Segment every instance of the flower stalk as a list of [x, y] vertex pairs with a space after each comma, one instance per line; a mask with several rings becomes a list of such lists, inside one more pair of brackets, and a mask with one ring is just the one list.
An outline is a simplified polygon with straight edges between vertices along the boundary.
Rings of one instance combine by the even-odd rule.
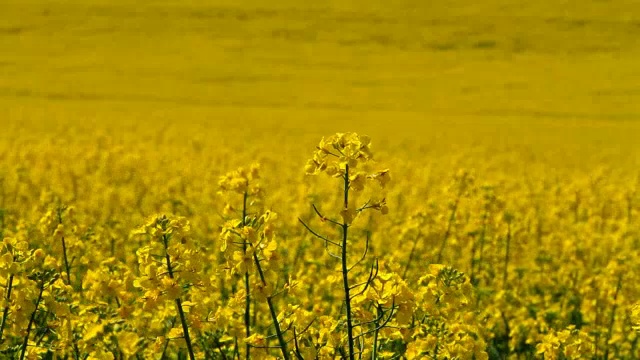
[[39, 285], [39, 291], [37, 299], [35, 305], [35, 307], [30, 317], [29, 322], [27, 326], [26, 333], [22, 345], [20, 357], [20, 360], [23, 360], [26, 354], [29, 339], [30, 335], [35, 319], [38, 310], [41, 303], [44, 291], [45, 285], [45, 281], [46, 280], [42, 279]]
[[3, 312], [2, 319], [0, 325], [0, 343], [2, 343], [4, 330], [8, 316], [9, 308], [13, 284], [14, 275], [12, 273], [7, 280], [7, 284], [6, 289], [7, 289], [5, 297], [6, 304], [4, 309]]
[[[245, 333], [247, 338], [251, 336], [251, 303], [249, 271], [247, 270], [244, 274], [244, 280], [246, 295], [245, 300], [244, 321], [245, 329]], [[241, 224], [243, 228], [246, 226], [247, 204], [248, 194], [246, 189], [243, 194], [243, 202], [242, 217]], [[245, 343], [245, 357], [247, 360], [250, 359], [250, 353], [251, 347], [249, 343]], [[246, 255], [248, 248], [248, 244], [245, 240], [243, 243], [243, 253]]]
[[[349, 351], [348, 355], [350, 360], [355, 360], [352, 313], [351, 306], [350, 288], [348, 275], [349, 271], [347, 260], [348, 231], [349, 225], [345, 220], [342, 224], [342, 229], [341, 258], [341, 269], [343, 281], [345, 303], [347, 323], [347, 339]], [[350, 184], [349, 175], [349, 165], [345, 164], [344, 187], [344, 208], [346, 212], [349, 205], [349, 188]]]
[[[191, 340], [184, 310], [182, 306], [182, 302], [180, 297], [175, 299], [175, 301], [177, 310], [179, 314], [180, 319], [183, 331], [183, 334], [186, 344], [190, 360], [195, 360], [195, 357]], [[174, 278], [174, 273], [172, 265], [170, 256], [168, 250], [168, 245], [169, 237], [167, 234], [163, 234], [162, 237], [165, 253], [165, 257], [167, 269], [169, 277], [173, 280]], [[163, 224], [163, 230], [166, 230], [166, 220]]]

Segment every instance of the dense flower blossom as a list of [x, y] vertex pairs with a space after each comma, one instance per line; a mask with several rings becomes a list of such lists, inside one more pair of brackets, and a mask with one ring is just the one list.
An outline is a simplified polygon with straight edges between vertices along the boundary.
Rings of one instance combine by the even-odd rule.
[[[118, 139], [106, 135], [96, 146], [91, 137], [68, 138], [69, 147], [52, 147], [45, 142], [10, 151], [0, 142], [0, 284], [0, 358], [156, 359], [165, 358], [334, 359], [338, 358], [429, 359], [543, 358], [548, 359], [634, 358], [639, 356], [640, 298], [638, 279], [639, 191], [634, 171], [591, 158], [601, 169], [572, 170], [562, 157], [551, 159], [562, 172], [551, 172], [542, 166], [524, 165], [526, 155], [486, 154], [472, 150], [412, 148], [408, 145], [386, 147], [358, 133], [338, 133], [319, 140], [301, 135], [299, 143], [256, 137], [242, 146], [214, 143], [197, 153], [175, 132], [136, 126], [139, 135]], [[159, 148], [160, 134], [169, 140]]]

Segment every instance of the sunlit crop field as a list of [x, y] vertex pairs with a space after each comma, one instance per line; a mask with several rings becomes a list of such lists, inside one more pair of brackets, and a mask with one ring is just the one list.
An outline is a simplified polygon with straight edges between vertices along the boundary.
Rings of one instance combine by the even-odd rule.
[[3, 0], [0, 7], [0, 359], [637, 359], [640, 353], [640, 175], [640, 3], [633, 1], [510, 2], [336, 1], [87, 1]]

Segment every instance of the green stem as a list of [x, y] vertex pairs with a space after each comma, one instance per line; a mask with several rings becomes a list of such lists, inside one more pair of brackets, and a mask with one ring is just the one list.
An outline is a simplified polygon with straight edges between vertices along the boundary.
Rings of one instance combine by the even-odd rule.
[[[349, 351], [348, 355], [350, 360], [355, 360], [353, 329], [351, 306], [351, 302], [349, 281], [348, 276], [347, 249], [348, 229], [349, 225], [345, 221], [342, 225], [343, 234], [341, 252], [341, 259], [343, 283], [345, 296], [345, 302], [347, 322], [347, 336]], [[344, 186], [344, 209], [347, 210], [349, 205], [348, 200], [350, 180], [349, 179], [349, 167], [347, 163], [345, 167]]]
[[[595, 343], [594, 358], [597, 359], [598, 357], [599, 347], [600, 333], [601, 333], [599, 329], [593, 332], [594, 336], [594, 345]], [[600, 300], [596, 298], [595, 309], [595, 324], [599, 326], [600, 320]]]
[[[4, 236], [5, 215], [5, 213], [4, 204], [2, 204], [0, 206], [0, 238], [3, 238]], [[4, 203], [4, 197], [3, 195], [3, 200], [2, 202]]]
[[2, 341], [3, 337], [3, 333], [8, 315], [9, 309], [10, 299], [12, 291], [12, 288], [14, 276], [12, 273], [7, 281], [7, 293], [5, 297], [6, 303], [6, 305], [3, 312], [2, 321], [0, 324], [0, 344]]
[[238, 339], [236, 335], [234, 338], [234, 346], [232, 358], [235, 359], [240, 359], [240, 355], [238, 345]]
[[435, 346], [434, 350], [433, 359], [438, 359], [439, 347], [439, 339], [438, 339]]
[[[169, 339], [166, 339], [163, 348], [163, 350], [161, 354], [160, 360], [165, 360], [166, 358], [166, 352], [168, 348], [169, 343]], [[175, 326], [176, 317], [172, 317], [174, 318], [171, 321], [170, 328], [173, 328], [174, 324]]]
[[[249, 274], [248, 270], [244, 273], [245, 291], [246, 289], [245, 306], [244, 321], [247, 339], [251, 334], [251, 313], [250, 315], [251, 308], [250, 285], [249, 278]], [[246, 226], [247, 204], [248, 194], [246, 190], [243, 195], [242, 225], [242, 227]], [[245, 352], [246, 350], [245, 358], [248, 360], [250, 359], [250, 344], [247, 343], [245, 346]], [[246, 256], [248, 245], [246, 241], [243, 244], [243, 251]]]
[[447, 228], [442, 241], [441, 246], [438, 253], [436, 263], [441, 263], [442, 258], [446, 245], [447, 241], [451, 234], [452, 227], [455, 220], [458, 207], [461, 199], [463, 195], [466, 188], [467, 174], [465, 174], [460, 181], [457, 195], [454, 203], [451, 209], [450, 218], [449, 216]]
[[[266, 298], [267, 302], [275, 329], [278, 340], [284, 360], [289, 360], [289, 353], [287, 349], [287, 343], [284, 338], [284, 334], [281, 329], [277, 316], [277, 312], [274, 305], [272, 300], [272, 296], [267, 296]], [[254, 252], [253, 257], [255, 263], [262, 283], [266, 287], [267, 283], [257, 255]]]
[[612, 308], [607, 331], [605, 346], [604, 360], [608, 360], [609, 356], [609, 351], [610, 349], [609, 342], [612, 336], [615, 319], [615, 315], [617, 308], [616, 300], [617, 300], [620, 291], [622, 286], [622, 280], [623, 276], [622, 273], [618, 276], [618, 281], [616, 287], [613, 299], [614, 302]]
[[421, 234], [422, 234], [420, 229], [416, 237], [414, 238], [411, 251], [410, 251], [408, 259], [404, 269], [403, 272], [402, 279], [406, 279], [407, 272], [409, 271], [411, 263], [412, 263], [417, 246], [419, 239], [420, 241]]
[[506, 248], [504, 261], [503, 280], [503, 288], [506, 289], [507, 282], [508, 278], [508, 265], [510, 257], [510, 244], [512, 235], [511, 230], [511, 222], [508, 222], [508, 231], [506, 241]]
[[27, 349], [29, 336], [33, 325], [38, 308], [42, 299], [43, 292], [44, 292], [45, 283], [43, 280], [40, 285], [39, 294], [36, 302], [34, 311], [32, 313], [28, 324], [26, 333], [25, 337], [23, 341], [21, 353], [20, 360], [23, 360]]
[[186, 321], [186, 317], [184, 311], [182, 307], [181, 299], [179, 297], [175, 300], [177, 308], [179, 312], [181, 322], [184, 334], [185, 340], [189, 354], [189, 356], [191, 360], [195, 360], [195, 357], [190, 337], [189, 332], [188, 326]]
[[576, 191], [575, 193], [575, 197], [574, 216], [574, 223], [578, 223], [579, 221], [580, 203], [580, 195], [578, 191]]
[[[247, 339], [251, 334], [251, 330], [250, 326], [251, 318], [250, 313], [251, 307], [250, 286], [249, 279], [249, 275], [247, 271], [245, 274], [245, 286], [246, 292], [245, 303], [244, 324], [245, 322], [246, 335]], [[248, 360], [250, 357], [250, 344], [247, 343], [245, 346], [246, 352], [246, 359]]]
[[455, 219], [456, 214], [460, 198], [459, 195], [456, 199], [454, 204], [451, 210], [450, 216], [448, 220], [447, 228], [443, 237], [439, 251], [437, 257], [436, 263], [441, 263], [442, 258], [446, 245], [448, 239], [451, 233], [452, 226]]
[[[479, 242], [479, 257], [477, 262], [478, 266], [478, 270], [480, 273], [484, 254], [484, 247], [486, 236], [487, 224], [489, 213], [489, 208], [488, 204], [485, 204], [485, 207], [482, 220], [482, 228], [480, 233]], [[475, 250], [472, 251], [471, 269], [471, 273], [470, 277], [473, 282], [475, 279], [476, 267], [476, 263], [474, 260]]]
[[[70, 276], [70, 265], [68, 260], [66, 242], [65, 243], [65, 238], [66, 237], [62, 236], [61, 241], [62, 241], [63, 255], [65, 267], [67, 282], [68, 285], [72, 287]], [[74, 353], [76, 360], [80, 359], [80, 352], [75, 337], [73, 337], [72, 341], [73, 343]], [[59, 219], [61, 225], [62, 221], [61, 217], [59, 214]], [[80, 287], [81, 289], [81, 285], [80, 283]]]
[[629, 193], [627, 197], [627, 223], [630, 224], [631, 224], [632, 220], [633, 206], [633, 193]]
[[[63, 251], [63, 257], [67, 279], [67, 285], [71, 286], [70, 273], [70, 267], [67, 255], [67, 249], [65, 239], [62, 235], [61, 239]], [[57, 211], [58, 222], [61, 226], [63, 222], [62, 217], [62, 213], [63, 209], [61, 205], [59, 205]]]
[[[184, 311], [182, 307], [182, 302], [179, 296], [175, 301], [181, 322], [184, 337], [189, 355], [190, 360], [195, 360], [195, 357], [187, 323], [186, 318]], [[169, 277], [172, 279], [174, 279], [173, 269], [168, 251], [168, 236], [163, 234], [163, 240], [165, 252], [165, 256]]]
[[488, 221], [489, 215], [489, 206], [487, 203], [483, 217], [483, 223], [480, 236], [479, 252], [478, 267], [478, 272], [482, 271], [482, 265], [484, 258], [484, 246], [486, 241]]
[[382, 309], [381, 305], [378, 304], [377, 309], [377, 317], [374, 323], [374, 330], [375, 328], [374, 335], [372, 353], [372, 359], [377, 359], [378, 357], [378, 345], [379, 329], [380, 325], [378, 319], [382, 318]]
[[70, 267], [67, 255], [67, 249], [65, 240], [64, 235], [61, 240], [62, 241], [63, 255], [65, 267], [65, 269], [67, 277], [67, 283], [69, 286], [73, 286], [71, 285], [70, 274]]

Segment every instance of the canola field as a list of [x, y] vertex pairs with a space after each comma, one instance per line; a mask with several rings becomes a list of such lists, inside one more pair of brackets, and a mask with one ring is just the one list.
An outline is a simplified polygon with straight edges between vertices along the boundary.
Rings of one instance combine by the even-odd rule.
[[0, 10], [0, 359], [638, 359], [640, 352], [640, 3], [633, 1], [412, 1], [246, 1], [2, 0]]

